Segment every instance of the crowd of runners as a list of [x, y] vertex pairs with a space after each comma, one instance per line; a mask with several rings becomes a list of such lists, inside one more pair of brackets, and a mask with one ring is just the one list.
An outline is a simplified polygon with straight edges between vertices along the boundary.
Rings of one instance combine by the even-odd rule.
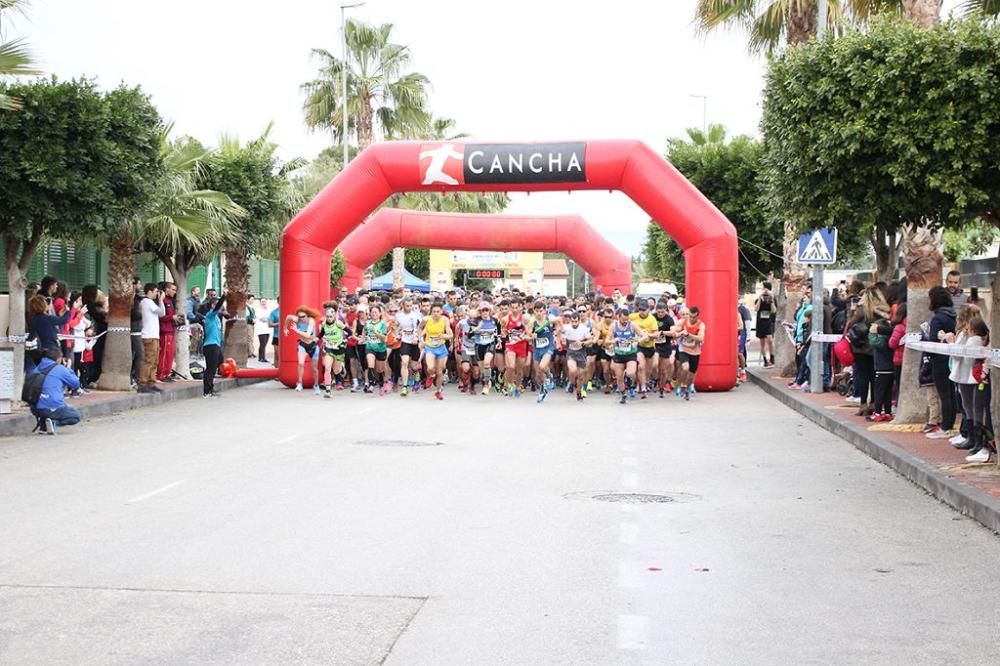
[[392, 293], [361, 292], [323, 303], [323, 312], [302, 304], [280, 322], [273, 319], [271, 325], [287, 336], [297, 336], [298, 391], [302, 391], [307, 365], [319, 380], [312, 391], [329, 399], [336, 391], [407, 395], [430, 389], [442, 401], [446, 384], [455, 383], [460, 392], [473, 396], [493, 393], [514, 398], [533, 392], [541, 404], [553, 390], [563, 389], [581, 401], [594, 393], [614, 394], [618, 402], [674, 395], [690, 400], [706, 331], [697, 306], [684, 304], [675, 294], [665, 294], [658, 299], [599, 293], [576, 297], [531, 298], [515, 290], [504, 289], [495, 293], [450, 291], [439, 298], [402, 291]]

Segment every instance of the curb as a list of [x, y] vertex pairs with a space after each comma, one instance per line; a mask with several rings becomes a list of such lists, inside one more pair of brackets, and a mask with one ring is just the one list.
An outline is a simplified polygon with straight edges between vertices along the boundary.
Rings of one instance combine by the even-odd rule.
[[948, 476], [938, 469], [891, 443], [882, 440], [862, 427], [849, 422], [840, 421], [823, 409], [798, 396], [782, 390], [757, 370], [748, 368], [748, 374], [756, 385], [772, 396], [830, 432], [842, 438], [875, 460], [885, 465], [944, 503], [963, 514], [970, 517], [996, 533], [1000, 533], [1000, 500]]
[[[78, 407], [82, 420], [114, 414], [168, 402], [201, 397], [203, 390], [202, 382], [192, 382], [188, 385], [178, 388], [172, 388], [159, 394], [140, 394], [135, 392], [123, 393], [118, 397], [90, 404], [83, 404]], [[14, 415], [0, 419], [0, 437], [9, 437], [30, 435], [36, 423], [35, 417], [25, 409]], [[265, 378], [229, 379], [216, 378], [215, 386], [225, 390], [271, 381]]]

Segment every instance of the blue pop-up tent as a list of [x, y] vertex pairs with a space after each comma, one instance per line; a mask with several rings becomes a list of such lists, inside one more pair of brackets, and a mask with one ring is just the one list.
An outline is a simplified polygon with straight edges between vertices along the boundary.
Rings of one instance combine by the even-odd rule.
[[[429, 283], [420, 279], [404, 269], [403, 276], [404, 286], [412, 291], [417, 291], [425, 293], [430, 292]], [[372, 280], [371, 288], [374, 290], [391, 290], [393, 286], [392, 271], [377, 277]]]

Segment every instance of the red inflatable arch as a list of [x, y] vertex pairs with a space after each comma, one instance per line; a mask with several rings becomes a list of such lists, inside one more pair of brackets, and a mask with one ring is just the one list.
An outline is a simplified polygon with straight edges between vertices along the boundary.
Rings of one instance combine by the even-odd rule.
[[340, 285], [349, 292], [362, 285], [363, 272], [392, 248], [438, 248], [462, 250], [531, 251], [562, 252], [575, 261], [610, 295], [616, 288], [627, 294], [631, 292], [632, 272], [630, 258], [620, 252], [579, 216], [515, 216], [476, 214], [428, 213], [387, 208], [382, 208], [366, 222], [354, 230], [338, 248], [345, 257], [346, 271]]
[[[735, 384], [736, 368], [737, 237], [734, 226], [670, 164], [641, 142], [600, 140], [583, 142], [503, 144], [390, 142], [375, 145], [362, 152], [284, 228], [281, 252], [281, 304], [283, 314], [302, 303], [317, 305], [329, 291], [330, 260], [333, 250], [391, 194], [410, 191], [525, 191], [620, 190], [629, 196], [681, 246], [686, 257], [686, 302], [700, 307], [708, 332], [697, 380], [699, 390], [727, 390]], [[282, 334], [279, 379], [290, 387], [296, 380], [295, 340]]]

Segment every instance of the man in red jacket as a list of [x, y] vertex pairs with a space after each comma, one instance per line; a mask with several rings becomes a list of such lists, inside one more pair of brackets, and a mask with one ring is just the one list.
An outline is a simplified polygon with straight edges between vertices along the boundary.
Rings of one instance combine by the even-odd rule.
[[175, 284], [168, 282], [163, 285], [164, 296], [163, 300], [165, 315], [159, 318], [160, 328], [160, 345], [157, 375], [157, 381], [173, 381], [171, 376], [175, 358], [175, 337], [176, 325], [183, 322], [178, 319], [184, 315], [178, 315], [176, 307], [176, 298], [177, 288]]

